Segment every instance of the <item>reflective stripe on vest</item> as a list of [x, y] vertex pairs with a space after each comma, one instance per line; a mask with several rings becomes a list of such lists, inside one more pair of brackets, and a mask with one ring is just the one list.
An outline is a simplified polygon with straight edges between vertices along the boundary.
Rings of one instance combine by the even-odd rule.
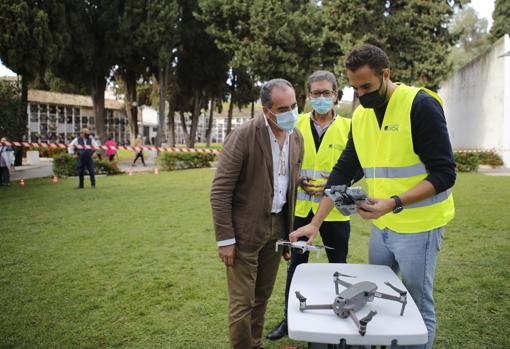
[[322, 197], [316, 196], [312, 196], [307, 194], [303, 191], [301, 191], [297, 193], [296, 198], [298, 200], [309, 201], [318, 203], [321, 201]]
[[363, 170], [366, 178], [403, 178], [415, 176], [427, 173], [426, 169], [423, 163], [419, 163], [414, 165], [405, 167], [380, 167], [364, 168]]
[[449, 190], [444, 191], [433, 196], [413, 204], [405, 205], [405, 209], [423, 207], [430, 206], [439, 203], [448, 199], [448, 198], [451, 193], [451, 189], [447, 189]]

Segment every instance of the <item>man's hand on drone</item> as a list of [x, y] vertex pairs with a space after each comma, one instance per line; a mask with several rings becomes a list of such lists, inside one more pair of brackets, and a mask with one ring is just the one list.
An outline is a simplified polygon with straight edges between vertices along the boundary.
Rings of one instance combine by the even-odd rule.
[[218, 248], [218, 254], [220, 259], [224, 262], [225, 266], [229, 267], [233, 266], [235, 253], [235, 244], [231, 244], [233, 245], [222, 246]]
[[319, 228], [312, 223], [309, 224], [304, 226], [303, 226], [289, 234], [289, 241], [294, 242], [299, 241], [297, 240], [301, 237], [306, 237], [308, 238], [307, 242], [310, 246], [311, 245], [315, 237], [318, 233], [319, 232]]

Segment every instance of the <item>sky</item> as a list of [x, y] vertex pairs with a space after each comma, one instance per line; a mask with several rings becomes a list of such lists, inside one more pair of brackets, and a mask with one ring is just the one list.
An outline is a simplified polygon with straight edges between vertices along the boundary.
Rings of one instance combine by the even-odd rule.
[[[487, 19], [489, 24], [489, 29], [492, 24], [492, 13], [494, 9], [494, 0], [471, 0], [471, 5], [479, 14], [479, 16]], [[4, 66], [0, 60], [0, 76], [15, 76], [16, 74]], [[352, 95], [352, 92], [347, 94], [343, 94], [347, 96]]]

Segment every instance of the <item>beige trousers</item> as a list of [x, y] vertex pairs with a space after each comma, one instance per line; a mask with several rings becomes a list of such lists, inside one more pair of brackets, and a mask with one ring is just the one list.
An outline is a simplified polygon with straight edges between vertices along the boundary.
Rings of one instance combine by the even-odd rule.
[[282, 252], [275, 252], [275, 244], [277, 240], [283, 238], [286, 234], [284, 214], [272, 215], [272, 229], [265, 244], [258, 251], [247, 252], [236, 249], [233, 267], [227, 267], [227, 278], [229, 297], [229, 323], [230, 341], [232, 349], [249, 349], [261, 347], [261, 342], [266, 306], [273, 289]]

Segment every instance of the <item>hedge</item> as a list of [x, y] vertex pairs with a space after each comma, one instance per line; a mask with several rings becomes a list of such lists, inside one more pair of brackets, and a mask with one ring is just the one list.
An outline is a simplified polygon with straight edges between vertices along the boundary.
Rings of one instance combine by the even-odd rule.
[[195, 168], [210, 167], [210, 163], [215, 160], [215, 155], [207, 153], [173, 153], [161, 152], [158, 157], [158, 163], [162, 170], [170, 171], [173, 170]]
[[475, 172], [478, 170], [479, 162], [478, 154], [473, 152], [454, 152], [454, 158], [455, 162], [457, 171], [462, 172]]
[[[53, 169], [54, 175], [61, 177], [76, 176], [77, 174], [77, 159], [69, 154], [62, 154], [53, 156]], [[99, 160], [98, 158], [94, 158], [94, 170], [95, 174], [101, 174], [114, 175], [123, 173], [119, 169], [116, 162], [111, 162], [107, 160]]]
[[504, 165], [502, 159], [496, 152], [492, 151], [486, 151], [478, 154], [479, 159], [479, 163], [483, 165], [488, 165], [492, 167], [496, 167]]

